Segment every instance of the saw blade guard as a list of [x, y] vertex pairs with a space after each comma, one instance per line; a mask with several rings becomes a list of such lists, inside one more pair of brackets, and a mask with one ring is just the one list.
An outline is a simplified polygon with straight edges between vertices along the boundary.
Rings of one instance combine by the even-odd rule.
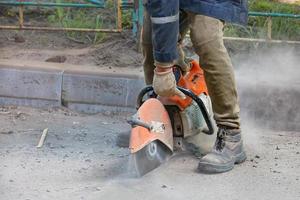
[[154, 141], [158, 140], [164, 145], [173, 153], [173, 138], [172, 125], [167, 111], [162, 103], [158, 99], [154, 98], [150, 98], [143, 103], [139, 108], [136, 114], [132, 118], [128, 120], [132, 127], [129, 147], [131, 152], [132, 153], [136, 153], [147, 145]]

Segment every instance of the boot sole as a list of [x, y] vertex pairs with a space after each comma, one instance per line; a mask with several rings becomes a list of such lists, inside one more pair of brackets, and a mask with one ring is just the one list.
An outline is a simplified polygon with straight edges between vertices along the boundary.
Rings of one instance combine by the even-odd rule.
[[235, 164], [239, 164], [245, 161], [247, 157], [245, 152], [241, 152], [240, 154], [235, 157], [234, 162], [228, 163], [230, 164], [222, 165], [216, 165], [209, 163], [200, 162], [198, 166], [198, 172], [204, 173], [208, 174], [221, 173], [229, 171], [233, 169]]

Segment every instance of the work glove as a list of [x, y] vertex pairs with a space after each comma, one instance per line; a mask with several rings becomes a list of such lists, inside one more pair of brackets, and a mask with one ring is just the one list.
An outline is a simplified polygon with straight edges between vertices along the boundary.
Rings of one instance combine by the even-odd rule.
[[164, 68], [160, 68], [156, 67], [154, 71], [153, 85], [154, 91], [157, 94], [163, 97], [170, 97], [176, 95], [183, 99], [187, 98], [186, 97], [181, 91], [177, 89], [177, 87], [175, 77], [173, 73], [172, 67]]

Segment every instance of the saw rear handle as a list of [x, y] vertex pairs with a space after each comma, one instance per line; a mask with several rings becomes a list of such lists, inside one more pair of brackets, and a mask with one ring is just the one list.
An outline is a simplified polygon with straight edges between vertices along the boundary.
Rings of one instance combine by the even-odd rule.
[[[197, 104], [199, 107], [201, 111], [205, 121], [208, 128], [208, 131], [203, 132], [208, 135], [212, 135], [214, 132], [214, 130], [211, 119], [210, 118], [207, 110], [204, 103], [203, 103], [202, 99], [201, 99], [191, 91], [187, 89], [177, 86], [177, 88], [187, 96], [194, 100]], [[157, 96], [154, 92], [154, 90], [152, 86], [146, 86], [146, 87], [142, 89], [138, 96], [137, 101], [137, 109], [142, 105], [144, 101], [143, 100], [144, 96], [149, 93], [151, 92], [153, 93], [149, 96], [156, 98]], [[141, 126], [145, 127], [145, 123]]]

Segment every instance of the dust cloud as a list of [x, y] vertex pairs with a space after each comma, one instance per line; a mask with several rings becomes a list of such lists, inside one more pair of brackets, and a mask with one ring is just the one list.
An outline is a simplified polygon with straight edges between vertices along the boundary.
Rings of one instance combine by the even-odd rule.
[[233, 56], [233, 61], [236, 71], [236, 76], [240, 97], [241, 112], [243, 125], [248, 128], [252, 127], [263, 129], [269, 129], [281, 131], [300, 131], [300, 47], [276, 47], [263, 47], [248, 53]]
[[[275, 134], [282, 131], [300, 132], [300, 48], [292, 47], [259, 47], [261, 48], [245, 53], [245, 52], [232, 56], [232, 60], [234, 65], [240, 99], [243, 135], [247, 151], [251, 148], [250, 152], [257, 152], [257, 148], [262, 148], [261, 136], [265, 134]], [[115, 182], [134, 179], [138, 178], [132, 158], [130, 158], [123, 163], [123, 168], [114, 179]]]

